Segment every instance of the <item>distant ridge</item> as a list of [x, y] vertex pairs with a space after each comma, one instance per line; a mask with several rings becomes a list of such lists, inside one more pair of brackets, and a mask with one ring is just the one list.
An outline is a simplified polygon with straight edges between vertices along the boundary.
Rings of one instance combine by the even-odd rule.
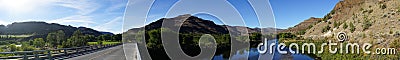
[[33, 34], [40, 35], [42, 37], [46, 36], [48, 33], [55, 32], [59, 30], [63, 30], [67, 37], [68, 37], [72, 35], [74, 31], [79, 30], [84, 34], [86, 34], [98, 36], [104, 34], [113, 34], [109, 32], [100, 32], [96, 30], [90, 28], [82, 27], [74, 27], [70, 26], [62, 25], [56, 23], [52, 23], [40, 22], [33, 21], [31, 22], [17, 22], [10, 24], [6, 26], [2, 25], [0, 25], [0, 35], [16, 35], [29, 34]]
[[[261, 29], [269, 30], [262, 33], [269, 34], [274, 34], [276, 31], [282, 31], [284, 29], [270, 28], [252, 28], [241, 26], [236, 26], [222, 25], [218, 25], [213, 22], [214, 21], [206, 20], [202, 19], [195, 16], [191, 16], [190, 14], [184, 14], [186, 15], [182, 15], [172, 18], [162, 18], [145, 26], [145, 28], [146, 31], [153, 30], [153, 29], [157, 29], [161, 28], [163, 21], [166, 20], [177, 22], [179, 22], [184, 19], [187, 18], [183, 23], [181, 27], [179, 32], [182, 33], [199, 33], [216, 34], [225, 34], [232, 33], [244, 35], [249, 35], [247, 34], [243, 34], [243, 32], [247, 30], [248, 33], [252, 33], [261, 32]], [[139, 31], [139, 30], [144, 28], [144, 27], [140, 27], [142, 28], [134, 28], [130, 29], [126, 32], [123, 33], [126, 33], [135, 34], [135, 32]], [[229, 30], [227, 28], [233, 29], [231, 31], [227, 31]], [[178, 24], [175, 25], [178, 26]], [[275, 31], [272, 30], [277, 30]]]

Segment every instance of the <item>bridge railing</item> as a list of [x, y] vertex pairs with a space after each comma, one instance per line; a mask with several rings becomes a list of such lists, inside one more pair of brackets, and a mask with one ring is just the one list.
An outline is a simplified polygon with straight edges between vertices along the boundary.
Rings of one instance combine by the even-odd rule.
[[13, 56], [0, 57], [0, 60], [5, 59], [15, 59], [32, 60], [44, 60], [42, 59], [54, 60], [55, 57], [73, 57], [70, 55], [77, 54], [84, 54], [89, 52], [93, 52], [99, 50], [116, 46], [123, 44], [121, 43], [118, 43], [114, 44], [110, 44], [98, 45], [88, 46], [78, 47], [68, 48], [64, 48], [48, 50], [42, 50], [26, 51], [9, 52], [0, 52], [0, 54], [12, 54]]

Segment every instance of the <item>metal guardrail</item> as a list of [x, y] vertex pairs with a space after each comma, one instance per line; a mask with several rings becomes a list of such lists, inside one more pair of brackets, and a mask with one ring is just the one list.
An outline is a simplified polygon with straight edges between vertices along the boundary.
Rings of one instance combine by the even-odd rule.
[[54, 57], [68, 57], [73, 54], [81, 54], [93, 51], [99, 50], [116, 46], [121, 45], [122, 45], [122, 43], [118, 43], [116, 44], [112, 44], [100, 45], [88, 46], [78, 47], [68, 48], [64, 48], [49, 50], [43, 50], [27, 51], [10, 52], [0, 52], [0, 54], [14, 54], [15, 56], [0, 57], [0, 59], [14, 59], [31, 60], [45, 60], [43, 59], [50, 60], [54, 60]]

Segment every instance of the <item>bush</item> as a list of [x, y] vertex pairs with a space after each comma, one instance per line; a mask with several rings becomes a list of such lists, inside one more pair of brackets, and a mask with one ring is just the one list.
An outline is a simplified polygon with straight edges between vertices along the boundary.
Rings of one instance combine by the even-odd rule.
[[339, 27], [340, 23], [339, 23], [335, 21], [334, 24], [334, 28]]
[[306, 30], [302, 30], [296, 33], [299, 35], [304, 35], [306, 32]]
[[397, 12], [400, 12], [400, 8], [399, 6]]
[[350, 31], [353, 32], [355, 31], [355, 27], [352, 22], [351, 24], [350, 22]]
[[[309, 25], [307, 29], [309, 29], [313, 27], [313, 25]], [[400, 20], [400, 19], [399, 18], [399, 20]], [[314, 25], [315, 25], [315, 24], [314, 23]]]
[[331, 10], [329, 14], [328, 12], [327, 16], [326, 14], [322, 20], [324, 21], [328, 21], [327, 20], [332, 18], [331, 14], [332, 15], [335, 14], [335, 10]]
[[347, 29], [348, 26], [346, 22], [345, 24], [344, 22], [343, 29]]
[[380, 8], [383, 9], [385, 9], [387, 6], [385, 4], [381, 4]]
[[280, 33], [278, 34], [279, 38], [295, 38], [296, 36], [294, 34], [290, 33]]
[[324, 27], [323, 26], [322, 33], [329, 31], [331, 27], [328, 25]]
[[371, 25], [372, 27], [372, 23], [368, 20], [365, 20], [363, 24], [363, 29], [364, 31], [370, 27]]

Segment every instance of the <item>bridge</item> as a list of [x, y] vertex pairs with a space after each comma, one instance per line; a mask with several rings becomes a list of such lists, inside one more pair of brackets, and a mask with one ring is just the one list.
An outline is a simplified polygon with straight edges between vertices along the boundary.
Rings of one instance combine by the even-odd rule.
[[[0, 60], [6, 59], [27, 60], [66, 60], [64, 59], [73, 60], [132, 60], [132, 58], [126, 58], [125, 55], [122, 42], [117, 44], [110, 44], [102, 45], [86, 46], [82, 47], [66, 48], [57, 49], [49, 50], [43, 50], [27, 51], [9, 52], [0, 52], [0, 54], [10, 54], [15, 56], [0, 57]], [[135, 51], [134, 51], [130, 53], [135, 55], [138, 53]], [[131, 46], [129, 47], [136, 48], [136, 44], [133, 45], [135, 46]], [[136, 60], [134, 57], [133, 60]]]

